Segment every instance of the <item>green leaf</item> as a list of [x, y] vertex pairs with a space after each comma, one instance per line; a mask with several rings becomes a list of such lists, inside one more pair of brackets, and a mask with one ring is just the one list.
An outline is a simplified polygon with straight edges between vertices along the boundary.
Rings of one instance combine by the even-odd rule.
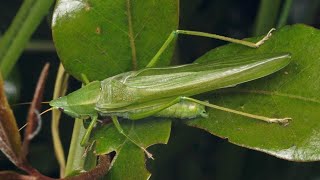
[[[53, 36], [58, 53], [65, 68], [70, 74], [80, 80], [82, 79], [81, 74], [86, 75], [90, 81], [95, 80], [101, 80], [107, 77], [127, 71], [144, 67], [156, 53], [172, 31], [177, 29], [178, 23], [178, 0], [145, 1], [129, 0], [121, 0], [117, 1], [111, 0], [59, 0], [54, 11], [52, 26]], [[167, 64], [170, 62], [173, 50], [173, 45], [161, 59], [162, 64]]]
[[[320, 136], [320, 80], [319, 76], [320, 68], [320, 63], [319, 59], [320, 55], [320, 31], [311, 27], [303, 25], [295, 25], [285, 27], [276, 31], [270, 39], [258, 49], [252, 49], [238, 45], [232, 44], [214, 49], [198, 59], [198, 62], [212, 60], [227, 56], [234, 56], [246, 54], [257, 54], [283, 52], [290, 52], [292, 56], [292, 61], [286, 68], [267, 77], [237, 86], [237, 87], [199, 96], [202, 99], [208, 100], [212, 103], [226, 107], [254, 114], [277, 118], [290, 117], [292, 118], [288, 126], [282, 126], [278, 124], [271, 124], [216, 110], [209, 110], [210, 115], [208, 119], [187, 120], [188, 125], [200, 128], [220, 137], [226, 138], [231, 142], [238, 145], [270, 154], [280, 158], [295, 161], [316, 161], [320, 160], [320, 146], [319, 142]], [[259, 38], [252, 38], [251, 40], [255, 41]]]
[[[117, 131], [113, 124], [108, 124], [110, 125], [105, 125], [96, 130], [92, 139], [96, 142], [96, 153], [100, 155], [101, 154], [106, 154], [116, 150], [116, 155], [113, 160], [113, 164], [111, 169], [107, 175], [108, 179], [147, 179], [151, 175], [145, 168], [145, 160], [146, 162], [144, 151], [135, 145], [133, 144]], [[156, 119], [148, 118], [146, 119], [137, 121], [125, 120], [121, 121], [120, 123], [126, 134], [127, 134], [133, 139], [137, 142], [143, 147], [146, 148], [154, 144], [163, 143], [167, 143], [170, 134], [171, 128], [171, 121], [162, 119]]]

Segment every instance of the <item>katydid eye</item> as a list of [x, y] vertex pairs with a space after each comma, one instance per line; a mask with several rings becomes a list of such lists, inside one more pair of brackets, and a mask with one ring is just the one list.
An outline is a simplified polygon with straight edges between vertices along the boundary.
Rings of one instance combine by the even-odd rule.
[[61, 107], [58, 107], [58, 110], [62, 112], [65, 110]]

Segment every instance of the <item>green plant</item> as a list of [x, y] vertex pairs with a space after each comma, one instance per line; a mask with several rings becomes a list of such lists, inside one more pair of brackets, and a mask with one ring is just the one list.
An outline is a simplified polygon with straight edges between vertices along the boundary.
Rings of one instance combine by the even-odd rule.
[[[317, 142], [317, 122], [319, 103], [318, 68], [317, 53], [319, 37], [319, 30], [303, 25], [295, 25], [281, 28], [276, 31], [272, 39], [259, 49], [250, 49], [232, 44], [212, 50], [196, 60], [202, 62], [222, 58], [226, 55], [258, 55], [268, 53], [288, 52], [292, 53], [292, 63], [285, 69], [269, 77], [229, 89], [196, 97], [202, 99], [231, 108], [246, 110], [252, 113], [277, 115], [284, 114], [293, 118], [288, 127], [251, 122], [237, 116], [227, 115], [217, 111], [209, 111], [215, 117], [207, 121], [200, 119], [183, 121], [181, 123], [202, 129], [221, 137], [227, 137], [230, 142], [253, 149], [265, 152], [278, 157], [295, 161], [317, 161], [319, 157]], [[135, 2], [125, 1], [119, 4], [109, 1], [64, 1], [57, 2], [71, 5], [63, 7], [82, 7], [79, 11], [60, 9], [67, 13], [54, 14], [56, 24], [53, 28], [56, 46], [67, 71], [78, 79], [82, 79], [81, 73], [87, 74], [89, 80], [98, 80], [133, 69], [143, 68], [158, 49], [171, 31], [177, 29], [178, 14], [177, 10], [178, 4], [172, 3], [165, 5], [166, 1], [161, 1], [161, 5], [153, 7], [150, 0], [136, 6]], [[144, 153], [127, 143], [123, 144], [122, 137], [111, 125], [105, 125], [95, 130], [93, 138], [100, 142], [94, 148], [97, 154], [109, 153], [121, 145], [121, 151], [108, 175], [114, 178], [126, 177], [143, 179], [150, 175], [145, 166]], [[85, 130], [81, 121], [76, 120], [72, 141], [69, 153], [66, 174], [78, 174], [77, 170], [83, 169], [90, 170], [96, 163], [95, 157], [90, 150], [86, 159], [81, 158], [85, 149], [81, 147], [78, 142]], [[171, 129], [171, 121], [166, 120], [160, 121], [149, 119], [145, 121], [135, 123], [123, 122], [124, 129], [147, 134], [151, 144], [167, 142]], [[266, 30], [277, 24], [283, 25], [288, 11], [283, 9], [289, 9], [291, 1], [286, 1], [288, 5], [281, 7], [281, 3], [271, 1], [279, 7], [271, 9], [266, 5], [267, 1], [262, 1], [259, 15], [256, 19], [256, 34], [264, 34]], [[56, 97], [64, 94], [66, 87], [66, 80], [62, 67], [60, 73], [55, 92]], [[181, 146], [195, 138], [186, 134], [183, 140], [170, 144], [172, 146]], [[187, 176], [189, 172], [195, 172], [196, 164], [184, 163], [186, 169], [182, 175]], [[165, 66], [170, 61], [174, 46], [162, 58]], [[203, 21], [207, 24], [214, 24], [220, 22], [217, 15], [211, 20], [198, 18], [199, 21]], [[129, 16], [134, 24], [131, 30], [126, 26], [111, 26], [118, 23], [128, 24]], [[121, 29], [128, 29], [129, 37], [137, 37], [137, 39], [127, 38], [121, 33]], [[181, 2], [181, 7], [193, 8], [192, 2]], [[128, 2], [132, 4], [131, 16], [122, 12], [128, 11]], [[186, 156], [185, 161], [191, 160], [195, 157], [180, 153], [181, 156]], [[131, 44], [134, 39], [137, 46], [134, 54]], [[219, 9], [224, 9], [228, 6], [224, 2], [219, 4]], [[219, 168], [229, 160], [220, 160]], [[160, 177], [156, 170], [152, 169], [154, 173], [153, 177]], [[170, 158], [172, 164], [176, 159], [176, 154]], [[157, 155], [156, 148], [151, 146], [151, 151]], [[64, 21], [59, 22], [57, 18], [58, 14]], [[232, 162], [239, 160], [239, 157], [234, 157]], [[135, 17], [147, 17], [146, 21], [139, 21], [145, 19]], [[141, 31], [137, 31], [136, 27], [143, 27]], [[192, 175], [199, 178], [202, 173]], [[185, 52], [179, 55], [185, 59]], [[60, 161], [62, 172], [64, 162]], [[222, 173], [224, 169], [220, 169], [216, 174]], [[257, 37], [247, 40], [256, 41]], [[158, 16], [153, 16], [147, 13], [154, 13]], [[137, 32], [143, 35], [133, 36]], [[61, 123], [65, 123], [65, 117], [63, 117]], [[177, 129], [189, 129], [173, 126]], [[276, 16], [281, 10], [281, 17]], [[202, 155], [209, 159], [209, 154]], [[58, 113], [54, 111], [57, 120]], [[57, 153], [62, 157], [63, 153]], [[193, 49], [198, 46], [192, 45]], [[193, 16], [190, 12], [188, 16]]]

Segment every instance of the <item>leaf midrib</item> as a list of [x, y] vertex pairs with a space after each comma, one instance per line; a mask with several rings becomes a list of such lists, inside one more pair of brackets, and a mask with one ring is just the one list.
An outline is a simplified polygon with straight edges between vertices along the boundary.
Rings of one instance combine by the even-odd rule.
[[131, 4], [130, 0], [127, 0], [127, 9], [128, 25], [128, 32], [131, 50], [132, 58], [132, 69], [135, 70], [137, 69], [137, 63], [136, 54], [136, 50], [134, 38], [133, 26], [132, 21], [131, 8]]

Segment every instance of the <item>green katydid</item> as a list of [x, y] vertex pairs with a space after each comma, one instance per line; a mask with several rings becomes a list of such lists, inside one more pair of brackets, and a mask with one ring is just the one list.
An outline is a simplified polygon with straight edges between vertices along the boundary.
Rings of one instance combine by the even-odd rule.
[[217, 89], [228, 87], [263, 77], [273, 73], [288, 65], [290, 61], [290, 56], [288, 53], [256, 55], [232, 57], [226, 57], [219, 62], [215, 62], [199, 64], [196, 63], [187, 65], [175, 66], [160, 68], [154, 68], [160, 56], [177, 34], [184, 34], [208, 37], [245, 45], [251, 47], [258, 47], [271, 36], [271, 30], [263, 39], [256, 43], [249, 42], [212, 34], [192, 31], [177, 30], [172, 33], [167, 40], [147, 66], [147, 68], [136, 71], [126, 72], [106, 79], [102, 81], [92, 81], [82, 88], [63, 97], [50, 101], [50, 106], [55, 109], [58, 109], [73, 117], [82, 119], [91, 118], [91, 122], [81, 144], [86, 144], [89, 138], [91, 131], [96, 123], [98, 116], [111, 118], [117, 130], [133, 143], [145, 151], [148, 156], [152, 157], [150, 153], [127, 135], [122, 129], [118, 120], [118, 117], [132, 120], [136, 120], [151, 116], [161, 117], [184, 118], [207, 117], [205, 106], [272, 123], [287, 123], [290, 118], [272, 118], [251, 114], [222, 107], [189, 97], [191, 96]]

